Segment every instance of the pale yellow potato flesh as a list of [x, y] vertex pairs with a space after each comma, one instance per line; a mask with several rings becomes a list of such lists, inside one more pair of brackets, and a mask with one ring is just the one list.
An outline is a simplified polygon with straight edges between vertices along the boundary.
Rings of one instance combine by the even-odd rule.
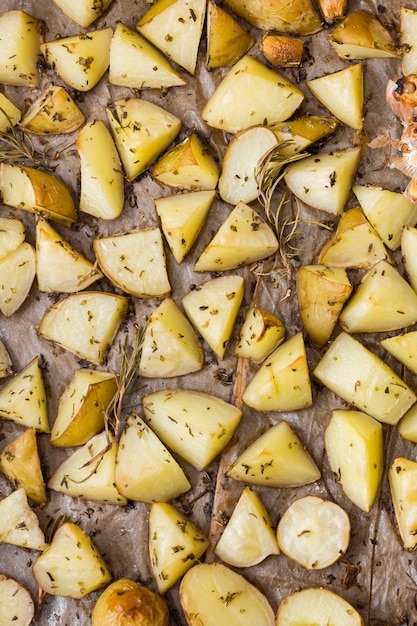
[[417, 462], [403, 457], [399, 457], [394, 460], [388, 471], [388, 476], [393, 504], [399, 532], [404, 548], [411, 551], [417, 546], [417, 491], [416, 487], [417, 469]]
[[0, 500], [0, 541], [32, 550], [43, 551], [47, 547], [44, 534], [40, 527], [40, 523], [36, 514], [29, 505], [26, 493], [24, 487], [19, 487], [17, 490], [13, 491], [7, 496]]
[[36, 582], [43, 591], [51, 595], [80, 599], [108, 583], [112, 578], [107, 566], [89, 535], [76, 522], [65, 521], [56, 531], [50, 544], [33, 564], [32, 571]]
[[382, 478], [384, 461], [384, 446], [382, 424], [362, 411], [335, 409], [325, 430], [325, 448], [330, 467], [347, 497], [357, 506], [365, 512], [369, 512], [374, 504]]
[[315, 588], [310, 588], [306, 588], [295, 592], [285, 597], [280, 603], [276, 617], [276, 626], [307, 626], [313, 623], [317, 626], [326, 626], [330, 624], [336, 624], [339, 626], [364, 626], [364, 620], [358, 611], [346, 600], [341, 596], [328, 589], [319, 587]]
[[284, 339], [286, 331], [283, 322], [269, 311], [257, 306], [252, 306], [247, 311], [236, 342], [234, 353], [237, 356], [250, 359], [256, 362], [262, 362], [276, 348], [281, 344]]
[[0, 469], [13, 485], [15, 489], [22, 487], [24, 488], [28, 498], [38, 503], [45, 504], [47, 500], [47, 496], [38, 449], [36, 434], [34, 428], [27, 428], [21, 434], [6, 445], [3, 449], [0, 455]]
[[403, 46], [402, 51], [401, 63], [402, 67], [402, 74], [406, 76], [417, 73], [417, 11], [401, 5], [400, 10], [400, 36], [399, 40], [401, 45]]
[[18, 246], [24, 242], [26, 234], [26, 230], [22, 221], [18, 219], [12, 218], [0, 217], [0, 259], [6, 256], [11, 252], [13, 252]]
[[71, 133], [79, 129], [85, 121], [85, 117], [81, 110], [67, 91], [61, 86], [51, 84], [33, 101], [25, 112], [20, 121], [19, 126], [33, 133], [43, 135], [53, 135], [65, 133]]
[[91, 0], [52, 0], [70, 19], [83, 28], [86, 28], [103, 15], [110, 5], [113, 0], [100, 0], [100, 2], [91, 2]]
[[0, 310], [3, 315], [7, 317], [11, 316], [23, 305], [29, 294], [36, 274], [36, 261], [35, 250], [28, 242], [24, 241], [15, 249], [0, 259], [0, 274], [1, 278], [0, 287]]
[[40, 77], [38, 65], [42, 57], [41, 50], [41, 43], [43, 39], [44, 21], [22, 10], [4, 11], [0, 16], [0, 83], [21, 87], [36, 87], [40, 85]]
[[209, 0], [207, 11], [207, 50], [206, 63], [207, 69], [211, 70], [215, 68], [229, 66], [237, 62], [255, 43], [249, 32], [242, 27], [231, 14], [224, 10], [222, 6], [217, 4], [214, 0]]
[[0, 573], [0, 623], [7, 624], [13, 623], [16, 626], [30, 626], [34, 617], [35, 609], [33, 600], [28, 590], [16, 580]]
[[225, 0], [224, 4], [234, 12], [242, 17], [251, 24], [265, 31], [276, 31], [289, 33], [299, 35], [310, 35], [322, 29], [322, 23], [320, 17], [315, 8], [311, 0], [295, 0], [291, 2], [284, 0], [268, 0], [263, 3], [261, 12], [258, 0]]
[[150, 506], [149, 519], [149, 552], [152, 570], [159, 592], [162, 595], [171, 587], [203, 556], [210, 544], [209, 540], [198, 526], [171, 504], [162, 502], [156, 502]]
[[[274, 626], [275, 622], [273, 610], [265, 595], [241, 575], [230, 568], [220, 563], [200, 563], [191, 568], [183, 578], [180, 587], [180, 600], [189, 626], [215, 626], [221, 624], [231, 623], [243, 626]], [[233, 601], [225, 602], [225, 598], [233, 599]]]

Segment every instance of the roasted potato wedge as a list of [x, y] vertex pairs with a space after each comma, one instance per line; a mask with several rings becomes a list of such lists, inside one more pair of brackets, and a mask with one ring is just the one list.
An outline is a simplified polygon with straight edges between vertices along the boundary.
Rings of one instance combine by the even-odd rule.
[[100, 0], [100, 2], [91, 2], [91, 0], [53, 0], [54, 2], [70, 19], [83, 28], [87, 28], [89, 26], [106, 12], [112, 1], [113, 0]]
[[28, 498], [41, 504], [46, 503], [47, 499], [45, 486], [39, 454], [35, 430], [32, 428], [28, 428], [4, 447], [0, 455], [0, 469], [13, 485], [15, 489], [24, 488]]
[[417, 518], [416, 491], [417, 463], [404, 457], [400, 457], [395, 459], [388, 471], [388, 476], [391, 494], [399, 532], [404, 548], [410, 551], [414, 550], [417, 544]]
[[85, 116], [68, 92], [61, 86], [51, 84], [33, 101], [25, 111], [20, 121], [19, 126], [24, 129], [33, 133], [41, 135], [51, 135], [71, 133], [79, 129], [85, 121]]
[[297, 0], [290, 2], [283, 0], [269, 0], [263, 3], [261, 11], [257, 0], [224, 0], [224, 4], [235, 13], [243, 18], [251, 24], [265, 31], [275, 31], [300, 35], [309, 35], [321, 30], [322, 26], [321, 20], [311, 0]]
[[37, 87], [41, 84], [38, 64], [42, 58], [41, 49], [45, 24], [42, 20], [22, 10], [4, 11], [0, 16], [0, 83], [21, 87]]
[[329, 42], [340, 58], [350, 60], [372, 58], [385, 58], [400, 57], [401, 55], [399, 48], [389, 32], [376, 16], [364, 10], [359, 10], [350, 13], [334, 28], [328, 38]]
[[359, 612], [348, 602], [343, 597], [328, 589], [319, 587], [315, 588], [308, 588], [297, 591], [285, 597], [280, 603], [276, 617], [276, 626], [306, 626], [312, 622], [318, 626], [325, 626], [330, 623], [338, 624], [338, 626], [364, 626], [364, 621]]
[[20, 487], [7, 496], [0, 500], [0, 542], [7, 543], [32, 550], [43, 551], [47, 546], [43, 531], [41, 530], [39, 520], [36, 514], [29, 505], [24, 487]]
[[0, 623], [7, 624], [13, 623], [14, 626], [30, 626], [34, 617], [35, 611], [34, 603], [28, 590], [16, 580], [10, 577], [0, 574]]
[[18, 246], [15, 250], [0, 258], [0, 274], [1, 278], [0, 291], [0, 311], [4, 316], [9, 317], [13, 315], [23, 304], [28, 296], [36, 274], [36, 257], [34, 248], [26, 241]]
[[264, 35], [264, 36], [259, 47], [266, 60], [274, 66], [281, 67], [298, 67], [301, 63], [304, 51], [304, 45], [303, 40], [282, 35], [266, 34]]
[[238, 338], [236, 344], [234, 354], [239, 357], [251, 359], [255, 362], [261, 362], [274, 350], [281, 344], [284, 339], [286, 330], [282, 321], [270, 312], [257, 306], [251, 306], [246, 313], [244, 321], [240, 329]]
[[207, 47], [206, 66], [208, 70], [212, 70], [216, 68], [229, 66], [235, 64], [254, 44], [254, 40], [250, 34], [237, 22], [231, 14], [213, 0], [209, 0], [207, 4]]

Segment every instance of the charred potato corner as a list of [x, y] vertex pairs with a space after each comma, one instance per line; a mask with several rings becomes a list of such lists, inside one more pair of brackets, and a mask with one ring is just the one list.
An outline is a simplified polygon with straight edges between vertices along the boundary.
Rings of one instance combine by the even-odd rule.
[[417, 623], [417, 302], [417, 8], [412, 2], [357, 0], [104, 0], [2, 0], [0, 8], [0, 624], [6, 626], [335, 626], [407, 625]]

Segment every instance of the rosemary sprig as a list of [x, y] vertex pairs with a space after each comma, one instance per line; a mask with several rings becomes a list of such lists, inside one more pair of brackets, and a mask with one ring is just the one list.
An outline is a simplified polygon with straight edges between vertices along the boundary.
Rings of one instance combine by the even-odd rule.
[[9, 130], [0, 130], [0, 162], [7, 161], [17, 161], [28, 160], [37, 166], [41, 165], [41, 153], [37, 151], [30, 137], [22, 130], [17, 131], [10, 118], [4, 109], [0, 107], [0, 113], [5, 116], [8, 122]]
[[111, 430], [117, 441], [120, 437], [122, 410], [125, 398], [130, 390], [130, 386], [138, 371], [143, 345], [143, 338], [144, 332], [142, 327], [136, 326], [133, 346], [129, 353], [126, 340], [121, 350], [121, 357], [120, 372], [116, 375], [117, 385], [117, 389], [105, 412], [105, 427], [107, 432]]

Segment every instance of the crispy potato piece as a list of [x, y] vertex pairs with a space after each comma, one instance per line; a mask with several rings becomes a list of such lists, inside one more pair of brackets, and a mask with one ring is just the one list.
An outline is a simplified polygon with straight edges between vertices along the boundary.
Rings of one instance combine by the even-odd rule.
[[168, 244], [176, 262], [180, 264], [191, 249], [199, 234], [204, 224], [216, 196], [216, 190], [204, 190], [200, 191], [193, 191], [181, 194], [177, 194], [155, 198], [155, 207], [161, 222], [161, 227]]
[[240, 202], [249, 203], [258, 198], [259, 191], [257, 177], [257, 165], [266, 154], [277, 145], [278, 140], [274, 132], [265, 126], [253, 126], [236, 133], [227, 146], [223, 158], [222, 169], [218, 184], [218, 190], [221, 197], [225, 202], [235, 205]]
[[283, 322], [269, 311], [257, 306], [253, 306], [248, 309], [237, 339], [234, 354], [239, 357], [246, 358], [258, 363], [263, 361], [267, 356], [281, 344], [284, 339], [286, 330]]
[[268, 357], [257, 371], [244, 390], [242, 397], [245, 404], [259, 411], [293, 411], [312, 406], [312, 392], [306, 353], [302, 333], [299, 332], [284, 343], [280, 344]]
[[121, 323], [128, 309], [128, 300], [122, 296], [105, 292], [85, 291], [80, 293], [72, 294], [54, 304], [45, 312], [38, 329], [38, 334], [43, 337], [62, 346], [77, 356], [88, 360], [98, 365], [103, 364]]
[[335, 117], [353, 129], [359, 130], [363, 130], [363, 106], [364, 98], [363, 75], [363, 63], [356, 63], [342, 70], [307, 81], [307, 85], [312, 93], [324, 104]]
[[45, 389], [40, 360], [40, 357], [35, 357], [29, 364], [8, 381], [2, 388], [0, 392], [0, 417], [11, 420], [20, 425], [33, 428], [37, 431], [44, 432], [49, 432], [49, 426], [47, 410]]
[[192, 291], [185, 295], [182, 302], [186, 314], [196, 329], [206, 341], [215, 354], [221, 359], [224, 357], [244, 295], [244, 278], [237, 275], [225, 275], [210, 280], [198, 286]]
[[346, 331], [352, 333], [380, 332], [403, 329], [417, 322], [417, 294], [402, 276], [397, 269], [386, 261], [382, 260], [378, 263], [365, 274], [355, 292], [343, 309], [339, 317], [339, 324]]
[[277, 252], [279, 246], [277, 238], [270, 225], [266, 222], [249, 206], [243, 202], [239, 202], [232, 211], [199, 257], [194, 267], [195, 272], [225, 271], [238, 268], [272, 256]]
[[170, 295], [171, 287], [167, 272], [165, 252], [163, 248], [162, 233], [158, 227], [151, 227], [143, 230], [133, 230], [129, 232], [95, 239], [93, 243], [96, 257], [102, 271], [116, 287], [139, 298], [164, 298]]
[[3, 203], [20, 210], [32, 212], [70, 227], [78, 219], [76, 207], [70, 191], [62, 181], [52, 174], [31, 167], [16, 165], [2, 162], [0, 170], [0, 185]]
[[14, 250], [0, 259], [0, 274], [1, 278], [0, 291], [0, 311], [4, 316], [9, 317], [13, 315], [23, 304], [28, 296], [34, 280], [36, 272], [36, 262], [35, 251], [31, 245], [27, 242], [23, 242]]
[[392, 500], [397, 521], [399, 533], [405, 549], [410, 551], [414, 550], [417, 544], [417, 516], [416, 495], [417, 463], [404, 457], [400, 457], [395, 459], [388, 471], [388, 476]]
[[7, 496], [0, 500], [0, 542], [7, 543], [32, 550], [43, 551], [47, 546], [43, 532], [40, 527], [39, 520], [36, 514], [29, 505], [24, 487], [20, 487]]
[[348, 0], [316, 0], [321, 13], [325, 19], [326, 23], [331, 25], [335, 22], [341, 19], [345, 14], [348, 8]]
[[221, 6], [213, 0], [209, 0], [207, 10], [207, 47], [206, 66], [208, 70], [233, 65], [254, 45], [254, 40], [250, 34]]
[[0, 469], [11, 482], [15, 489], [23, 487], [28, 498], [41, 504], [46, 503], [47, 499], [45, 485], [39, 455], [35, 430], [32, 428], [28, 428], [20, 435], [4, 447], [0, 455]]
[[334, 267], [363, 269], [368, 270], [381, 260], [391, 260], [382, 241], [359, 207], [354, 207], [345, 211], [341, 215], [335, 232], [331, 239], [324, 245], [319, 254], [318, 263]]
[[[212, 626], [229, 622], [243, 626], [274, 626], [275, 622], [273, 611], [265, 595], [242, 576], [230, 568], [220, 563], [200, 563], [188, 571], [181, 581], [180, 590], [180, 601], [189, 626]], [[230, 598], [230, 603], [224, 600]]]
[[317, 13], [311, 0], [293, 0], [289, 3], [288, 0], [268, 0], [262, 4], [262, 11], [260, 7], [258, 0], [224, 0], [225, 5], [238, 15], [244, 18], [247, 22], [265, 31], [275, 31], [300, 35], [310, 35], [322, 29], [322, 23], [319, 14]]
[[400, 57], [401, 53], [398, 47], [392, 38], [390, 33], [374, 15], [364, 10], [360, 10], [348, 14], [333, 30], [328, 37], [329, 42], [340, 58], [350, 60], [372, 58], [385, 58]]
[[106, 113], [115, 142], [128, 180], [133, 180], [147, 168], [176, 138], [181, 128], [181, 120], [161, 107], [149, 101], [137, 98], [115, 100], [113, 108], [107, 107]]
[[83, 368], [75, 371], [73, 378], [60, 397], [56, 417], [51, 430], [50, 443], [57, 447], [74, 447], [85, 443], [104, 429], [104, 414], [117, 389], [117, 382], [116, 377], [113, 373], [87, 368]]
[[207, 151], [202, 141], [196, 132], [193, 132], [181, 142], [166, 152], [159, 160], [154, 167], [151, 173], [154, 178], [166, 185], [176, 188], [193, 191], [202, 190], [211, 190], [215, 189], [219, 178], [219, 169], [214, 159]]
[[73, 293], [85, 289], [101, 278], [103, 274], [97, 269], [96, 264], [88, 260], [67, 241], [43, 218], [39, 216], [36, 227], [36, 275], [39, 290], [43, 292]]
[[154, 432], [150, 429], [142, 418], [132, 413], [128, 418], [126, 427], [121, 436], [116, 458], [115, 475], [115, 484], [119, 493], [131, 500], [149, 503], [170, 501], [191, 489], [191, 485], [181, 467]]
[[287, 166], [284, 173], [284, 180], [292, 192], [301, 200], [310, 206], [334, 215], [339, 215], [343, 210], [349, 196], [361, 155], [361, 148], [348, 148], [326, 153], [320, 153], [305, 158]]
[[61, 86], [51, 84], [33, 101], [25, 111], [20, 121], [19, 126], [24, 129], [33, 133], [43, 135], [54, 135], [58, 134], [71, 133], [79, 129], [85, 121], [85, 117], [83, 113], [66, 90]]
[[304, 48], [303, 40], [279, 35], [265, 34], [259, 47], [262, 53], [270, 64], [279, 67], [296, 67], [301, 64]]
[[343, 307], [350, 296], [353, 289], [346, 271], [342, 268], [334, 268], [322, 265], [305, 265], [297, 268], [297, 296], [301, 320], [304, 328], [313, 344], [322, 348], [330, 338], [336, 325]]

